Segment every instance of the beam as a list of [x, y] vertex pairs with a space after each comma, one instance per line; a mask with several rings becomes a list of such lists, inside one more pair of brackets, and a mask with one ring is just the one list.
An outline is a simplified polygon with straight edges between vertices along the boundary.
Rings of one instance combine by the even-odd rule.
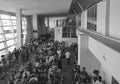
[[76, 14], [78, 13], [73, 9], [72, 9], [75, 15]]
[[77, 1], [77, 3], [83, 12], [83, 10], [84, 10], [80, 3]]

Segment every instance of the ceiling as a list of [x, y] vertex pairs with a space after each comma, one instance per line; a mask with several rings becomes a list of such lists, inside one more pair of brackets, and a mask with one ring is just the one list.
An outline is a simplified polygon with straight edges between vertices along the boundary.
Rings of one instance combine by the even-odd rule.
[[48, 15], [48, 14], [52, 15], [59, 14], [59, 15], [66, 14], [70, 11], [69, 10], [72, 0], [0, 0], [0, 10], [10, 12], [15, 12], [17, 8], [18, 9], [22, 9], [22, 14], [27, 15], [39, 14], [44, 15]]
[[76, 14], [81, 13], [81, 12], [86, 10], [91, 7], [95, 5], [101, 1], [103, 0], [72, 0], [71, 6], [70, 7], [69, 14]]

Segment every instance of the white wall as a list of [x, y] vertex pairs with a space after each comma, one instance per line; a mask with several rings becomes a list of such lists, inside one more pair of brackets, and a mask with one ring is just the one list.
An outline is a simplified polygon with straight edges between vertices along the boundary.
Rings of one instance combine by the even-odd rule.
[[110, 0], [110, 22], [109, 26], [110, 24], [109, 31], [110, 36], [112, 36], [120, 39], [120, 0]]
[[[118, 80], [120, 84], [120, 60], [119, 62], [120, 58], [120, 53], [119, 53], [116, 51], [101, 43], [94, 39], [90, 37], [89, 38], [89, 42], [88, 47], [89, 49], [94, 55], [101, 63], [104, 68], [105, 69], [103, 69], [105, 74], [104, 75], [106, 74], [106, 77], [108, 77], [111, 75], [116, 78], [117, 82]], [[109, 78], [106, 80], [108, 83], [106, 84], [112, 84], [110, 83], [111, 81], [112, 80], [107, 80], [109, 79], [111, 78]]]
[[106, 0], [103, 0], [103, 1], [97, 4], [97, 32], [101, 33], [101, 34], [105, 35], [106, 23]]

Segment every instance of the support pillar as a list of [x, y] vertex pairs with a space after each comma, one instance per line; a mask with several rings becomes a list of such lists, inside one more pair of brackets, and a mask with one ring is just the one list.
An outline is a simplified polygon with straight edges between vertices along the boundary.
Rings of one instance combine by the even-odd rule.
[[79, 16], [77, 14], [75, 18], [77, 19], [75, 19], [76, 21], [76, 28], [78, 28], [79, 24], [78, 25], [79, 21]]
[[17, 29], [17, 44], [16, 48], [20, 48], [21, 47], [23, 43], [21, 42], [23, 42], [22, 39], [22, 13], [21, 15], [22, 10], [21, 9], [17, 9], [16, 12], [16, 21], [17, 27], [16, 25]]
[[82, 61], [81, 57], [82, 59], [85, 54], [86, 52], [86, 49], [88, 49], [88, 36], [85, 34], [79, 34], [78, 37], [78, 65], [82, 65]]

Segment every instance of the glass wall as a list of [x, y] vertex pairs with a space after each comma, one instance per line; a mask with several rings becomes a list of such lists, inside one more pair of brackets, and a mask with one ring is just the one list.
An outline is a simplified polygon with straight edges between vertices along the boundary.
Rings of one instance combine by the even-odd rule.
[[[14, 51], [12, 50], [14, 49], [16, 45], [16, 41], [17, 37], [16, 39], [17, 34], [16, 30], [17, 32], [16, 23], [16, 16], [9, 15], [5, 14], [0, 14], [0, 56], [7, 53], [9, 51]], [[23, 45], [25, 43], [27, 32], [27, 21], [25, 17], [23, 17], [22, 20], [22, 27], [23, 41]], [[1, 56], [0, 58], [1, 60]]]
[[65, 38], [76, 38], [77, 37], [76, 34], [76, 28], [72, 26], [65, 26], [64, 28], [63, 26], [62, 37]]
[[92, 31], [97, 31], [96, 20], [97, 22], [97, 4], [96, 6], [89, 8], [87, 12], [87, 29], [94, 30]]

